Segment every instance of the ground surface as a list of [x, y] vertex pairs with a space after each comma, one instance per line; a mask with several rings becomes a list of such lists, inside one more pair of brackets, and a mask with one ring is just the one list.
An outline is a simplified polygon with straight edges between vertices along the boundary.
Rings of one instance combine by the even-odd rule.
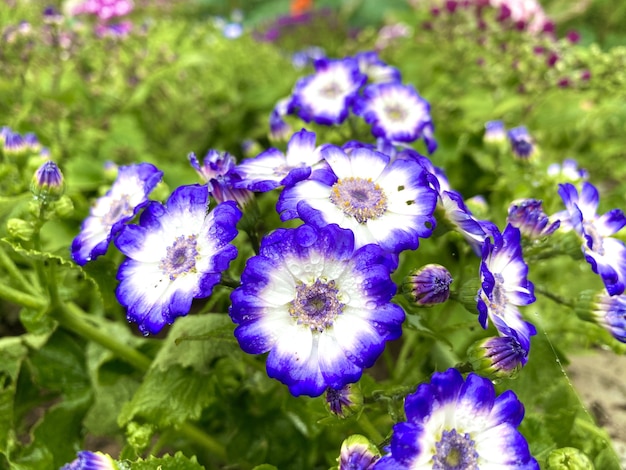
[[568, 376], [576, 389], [590, 414], [595, 418], [597, 423], [607, 430], [613, 441], [614, 448], [621, 457], [622, 468], [626, 469], [626, 356], [616, 356], [613, 352], [594, 351], [593, 353], [569, 358], [571, 362], [567, 369]]

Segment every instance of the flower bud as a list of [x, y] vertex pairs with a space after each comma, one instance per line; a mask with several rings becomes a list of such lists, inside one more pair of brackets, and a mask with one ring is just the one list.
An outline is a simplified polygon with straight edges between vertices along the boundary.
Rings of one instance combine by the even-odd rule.
[[51, 208], [58, 217], [63, 218], [68, 217], [73, 214], [74, 210], [74, 206], [72, 201], [70, 197], [63, 195], [59, 200], [54, 202]]
[[512, 336], [503, 336], [487, 338], [476, 342], [469, 347], [467, 353], [469, 360], [474, 372], [491, 379], [511, 378], [517, 375], [520, 369], [526, 364], [528, 357], [528, 352], [519, 341], [514, 332]]
[[468, 312], [478, 315], [477, 302], [478, 292], [481, 287], [481, 283], [478, 278], [474, 278], [464, 283], [458, 291], [452, 293], [453, 299], [462, 304]]
[[15, 218], [12, 218], [7, 221], [7, 231], [10, 237], [17, 238], [22, 240], [27, 241], [31, 240], [34, 234], [34, 228], [32, 224], [24, 220]]
[[554, 450], [548, 455], [546, 470], [592, 470], [595, 468], [589, 457], [580, 450], [575, 448], [567, 447]]
[[348, 470], [352, 469], [369, 470], [373, 468], [376, 461], [380, 458], [380, 454], [376, 446], [369, 441], [366, 437], [357, 434], [349, 436], [342, 444], [339, 458], [337, 459], [339, 463], [338, 470]]
[[340, 389], [328, 388], [325, 393], [325, 406], [330, 413], [339, 418], [344, 419], [349, 417], [361, 411], [363, 404], [363, 396], [358, 384], [348, 384]]
[[64, 178], [57, 165], [52, 161], [46, 161], [35, 173], [32, 179], [30, 189], [36, 199], [45, 203], [56, 201], [63, 195], [65, 188]]
[[534, 141], [528, 132], [527, 128], [524, 125], [508, 130], [508, 136], [512, 151], [515, 157], [520, 160], [529, 161], [538, 155], [538, 149]]
[[402, 289], [404, 296], [418, 306], [427, 307], [448, 301], [450, 293], [450, 285], [453, 280], [448, 270], [443, 266], [436, 264], [429, 264], [411, 272], [405, 279], [402, 285]]

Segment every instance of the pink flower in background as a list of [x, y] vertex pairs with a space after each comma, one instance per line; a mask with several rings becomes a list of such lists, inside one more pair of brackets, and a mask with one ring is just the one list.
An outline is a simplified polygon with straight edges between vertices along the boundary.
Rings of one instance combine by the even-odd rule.
[[87, 0], [75, 6], [72, 10], [72, 14], [76, 15], [81, 14], [86, 14], [97, 15], [99, 22], [106, 22], [115, 17], [125, 16], [133, 10], [133, 2], [130, 0]]

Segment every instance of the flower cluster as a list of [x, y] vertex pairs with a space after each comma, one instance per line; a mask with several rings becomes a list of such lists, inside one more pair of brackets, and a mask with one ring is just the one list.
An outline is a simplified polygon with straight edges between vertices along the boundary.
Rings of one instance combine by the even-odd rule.
[[434, 128], [430, 114], [430, 104], [416, 92], [413, 86], [402, 84], [399, 70], [383, 62], [373, 50], [341, 59], [320, 58], [314, 61], [315, 73], [301, 78], [296, 84], [290, 97], [285, 101], [280, 103], [273, 112], [273, 121], [276, 128], [284, 126], [282, 122], [285, 115], [296, 115], [302, 120], [328, 126], [342, 124], [353, 113], [370, 125], [373, 136], [395, 143], [411, 143], [422, 138], [430, 154], [438, 148], [434, 136]]
[[132, 21], [126, 20], [116, 23], [111, 20], [126, 16], [131, 13], [134, 7], [132, 0], [86, 0], [73, 7], [71, 11], [71, 15], [90, 15], [96, 19], [95, 31], [97, 36], [105, 36], [122, 37], [128, 35], [132, 29]]

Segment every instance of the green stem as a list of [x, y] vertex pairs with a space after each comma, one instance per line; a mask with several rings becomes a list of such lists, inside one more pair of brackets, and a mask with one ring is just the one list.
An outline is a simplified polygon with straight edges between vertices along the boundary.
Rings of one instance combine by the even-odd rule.
[[191, 440], [201, 445], [208, 450], [221, 461], [227, 461], [227, 455], [225, 447], [219, 442], [192, 423], [185, 422], [178, 427], [179, 433]]
[[31, 294], [36, 295], [37, 291], [31, 282], [29, 282], [5, 251], [0, 249], [0, 263], [6, 270], [10, 277], [19, 283], [22, 290], [29, 292]]
[[454, 367], [461, 362], [457, 355], [451, 350], [450, 346], [443, 344], [439, 342], [435, 342], [433, 345], [432, 352], [433, 360], [437, 369], [444, 370], [449, 368]]
[[234, 289], [240, 286], [240, 282], [237, 281], [224, 274], [223, 273], [221, 279], [220, 283], [221, 285], [229, 288]]
[[384, 438], [376, 428], [371, 422], [365, 413], [362, 413], [359, 417], [358, 421], [357, 421], [360, 426], [363, 430], [369, 437], [372, 442], [379, 443], [383, 442]]
[[393, 371], [393, 377], [396, 379], [403, 377], [406, 364], [407, 364], [409, 355], [414, 349], [415, 342], [416, 338], [416, 334], [411, 331], [407, 331], [404, 337], [402, 346], [400, 352], [396, 361], [394, 370]]
[[43, 310], [48, 306], [48, 302], [44, 298], [34, 296], [0, 283], [0, 298], [2, 298], [18, 305], [38, 310]]
[[145, 356], [130, 346], [119, 342], [105, 330], [101, 329], [89, 320], [82, 310], [75, 303], [68, 303], [54, 310], [54, 315], [61, 325], [85, 338], [90, 340], [108, 349], [135, 367], [139, 370], [144, 372], [148, 370], [151, 364], [151, 359]]
[[571, 301], [564, 299], [564, 298], [544, 289], [537, 285], [535, 285], [535, 292], [536, 292], [548, 298], [556, 303], [566, 306], [572, 309], [574, 308], [574, 303]]

